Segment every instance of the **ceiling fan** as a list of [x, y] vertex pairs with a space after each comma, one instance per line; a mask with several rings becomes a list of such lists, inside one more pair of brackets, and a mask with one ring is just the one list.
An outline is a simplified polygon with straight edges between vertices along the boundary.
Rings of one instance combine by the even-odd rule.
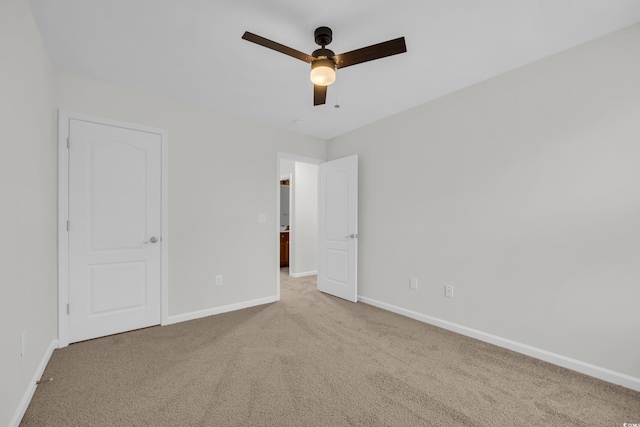
[[314, 85], [314, 106], [325, 104], [327, 87], [335, 81], [336, 75], [335, 70], [353, 65], [402, 53], [407, 51], [404, 37], [398, 38], [337, 55], [325, 47], [332, 42], [332, 30], [327, 27], [319, 27], [314, 31], [315, 42], [322, 47], [316, 50], [310, 55], [249, 32], [245, 32], [241, 39], [249, 41], [274, 50], [311, 64], [311, 71], [310, 78]]

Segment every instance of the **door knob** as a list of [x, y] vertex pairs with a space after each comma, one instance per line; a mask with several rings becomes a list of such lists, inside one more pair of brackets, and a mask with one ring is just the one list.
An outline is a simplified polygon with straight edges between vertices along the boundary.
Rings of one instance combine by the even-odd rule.
[[357, 234], [353, 233], [352, 233], [349, 235], [345, 236], [345, 238], [350, 238], [352, 239], [357, 238]]
[[150, 238], [148, 242], [143, 242], [143, 244], [154, 243], [158, 242], [158, 238], [154, 236]]

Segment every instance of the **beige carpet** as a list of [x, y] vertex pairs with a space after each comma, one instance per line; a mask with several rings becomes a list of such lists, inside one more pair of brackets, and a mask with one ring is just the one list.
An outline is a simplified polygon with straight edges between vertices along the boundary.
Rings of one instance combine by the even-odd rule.
[[39, 386], [21, 426], [449, 426], [621, 426], [625, 423], [640, 423], [640, 393], [619, 387], [360, 303], [354, 304], [315, 291], [315, 279], [282, 279], [281, 302], [164, 327], [156, 327], [80, 343], [55, 351], [43, 377], [55, 379]]

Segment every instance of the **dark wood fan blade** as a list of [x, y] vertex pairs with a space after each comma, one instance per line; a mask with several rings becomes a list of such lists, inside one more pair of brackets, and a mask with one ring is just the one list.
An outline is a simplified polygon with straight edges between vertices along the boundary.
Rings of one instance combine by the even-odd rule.
[[327, 86], [322, 86], [314, 85], [314, 106], [325, 104], [326, 100]]
[[246, 40], [271, 49], [308, 63], [311, 63], [314, 59], [313, 57], [304, 53], [281, 44], [257, 35], [249, 32], [245, 32], [242, 37], [242, 39]]
[[386, 57], [406, 52], [407, 51], [404, 36], [396, 39], [387, 41], [338, 55], [335, 56], [334, 59], [338, 68], [343, 68], [361, 63]]

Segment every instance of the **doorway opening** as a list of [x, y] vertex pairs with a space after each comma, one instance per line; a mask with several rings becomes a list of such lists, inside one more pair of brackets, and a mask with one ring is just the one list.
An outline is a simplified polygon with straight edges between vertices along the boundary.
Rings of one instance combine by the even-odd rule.
[[277, 285], [276, 298], [280, 300], [280, 273], [286, 274], [293, 278], [298, 278], [317, 275], [318, 261], [318, 203], [318, 186], [319, 166], [324, 160], [310, 158], [284, 153], [278, 153], [277, 162], [277, 178], [278, 182], [277, 191], [277, 255], [276, 267]]
[[280, 234], [279, 238], [280, 244], [280, 268], [288, 270], [290, 257], [289, 250], [290, 221], [291, 203], [291, 192], [290, 190], [292, 178], [292, 174], [288, 174], [290, 175], [281, 177], [280, 184]]
[[[315, 275], [317, 279], [317, 290], [353, 302], [357, 302], [358, 180], [358, 155], [353, 155], [327, 162], [283, 153], [277, 153], [277, 180], [278, 184], [285, 171], [289, 159], [293, 161], [294, 174], [290, 179], [289, 252], [289, 277], [301, 277]], [[280, 238], [276, 238], [276, 299], [280, 301]], [[282, 226], [279, 220], [281, 216], [281, 185], [277, 185], [276, 198], [276, 228], [278, 237]], [[305, 227], [301, 225], [305, 220], [301, 217], [306, 208], [306, 213], [311, 213], [314, 225]], [[312, 178], [305, 184], [302, 179], [297, 179], [297, 171], [309, 169], [308, 177]], [[310, 194], [314, 195], [304, 209], [298, 204], [301, 198]]]

